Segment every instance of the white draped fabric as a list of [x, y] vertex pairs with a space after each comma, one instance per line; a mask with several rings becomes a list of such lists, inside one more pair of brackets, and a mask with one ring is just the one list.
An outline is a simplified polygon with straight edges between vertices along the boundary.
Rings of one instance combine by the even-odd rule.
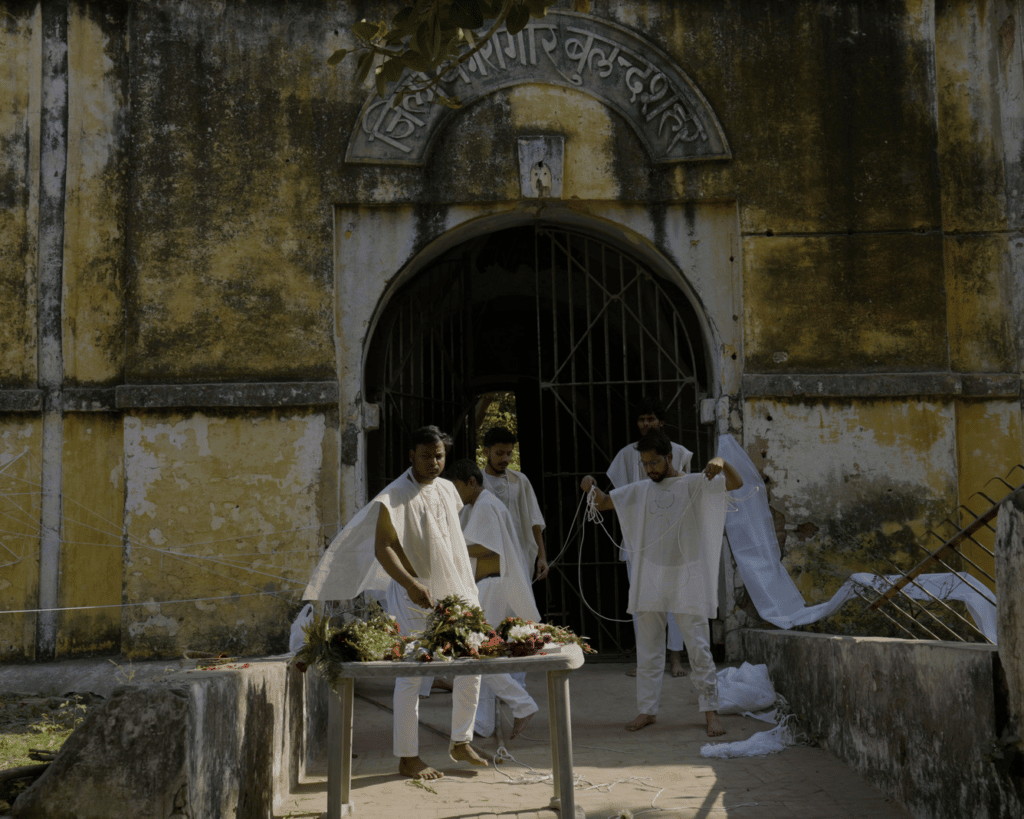
[[432, 599], [439, 600], [454, 593], [474, 605], [478, 604], [477, 591], [458, 516], [462, 504], [453, 484], [441, 477], [428, 484], [419, 484], [409, 469], [360, 510], [332, 541], [313, 573], [304, 593], [304, 600], [349, 600], [363, 591], [385, 592], [392, 581], [376, 559], [374, 549], [377, 520], [381, 507], [389, 514], [400, 544], [417, 576], [428, 588]]
[[623, 534], [623, 548], [629, 551], [633, 567], [628, 610], [632, 614], [643, 611], [701, 615], [713, 619], [717, 612], [718, 573], [725, 516], [725, 476], [720, 474], [710, 481], [701, 473], [670, 478], [657, 482], [646, 480], [613, 490], [611, 495]]
[[[718, 454], [734, 467], [744, 481], [741, 497], [727, 513], [726, 526], [730, 547], [743, 583], [761, 618], [783, 629], [809, 624], [828, 617], [856, 594], [858, 587], [870, 586], [880, 593], [885, 591], [900, 578], [895, 575], [885, 577], [868, 573], [855, 573], [828, 601], [808, 606], [781, 561], [781, 555], [763, 481], [756, 467], [736, 440], [729, 434], [719, 438]], [[908, 596], [925, 601], [933, 598], [960, 600], [966, 604], [977, 626], [992, 642], [996, 643], [996, 596], [980, 581], [964, 573], [923, 574], [903, 590]]]
[[478, 544], [498, 554], [500, 559], [500, 583], [488, 583], [488, 595], [481, 594], [481, 606], [489, 623], [495, 626], [509, 614], [539, 623], [540, 617], [510, 512], [494, 494], [484, 488], [473, 504], [464, 507], [460, 516], [463, 521], [463, 535], [467, 544]]
[[538, 552], [538, 547], [533, 534], [533, 526], [545, 527], [545, 523], [534, 490], [529, 480], [523, 473], [508, 468], [503, 475], [492, 476], [483, 471], [484, 488], [493, 493], [508, 509], [511, 513], [527, 570], [527, 574], [532, 578]]

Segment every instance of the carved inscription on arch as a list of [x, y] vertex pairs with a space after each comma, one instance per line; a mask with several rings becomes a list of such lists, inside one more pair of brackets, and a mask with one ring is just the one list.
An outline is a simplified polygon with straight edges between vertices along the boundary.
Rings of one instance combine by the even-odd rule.
[[[443, 82], [445, 94], [459, 97], [465, 106], [500, 89], [527, 83], [539, 83], [573, 88], [595, 97], [624, 117], [644, 144], [654, 163], [731, 158], [731, 153], [719, 122], [702, 94], [679, 67], [660, 50], [624, 27], [586, 15], [551, 11], [545, 19], [534, 20], [514, 37], [502, 28], [482, 50], [446, 76]], [[365, 103], [350, 140], [346, 159], [350, 162], [422, 165], [446, 119], [456, 112], [432, 102], [428, 93], [407, 96], [397, 107], [393, 97], [384, 99], [373, 96]]]

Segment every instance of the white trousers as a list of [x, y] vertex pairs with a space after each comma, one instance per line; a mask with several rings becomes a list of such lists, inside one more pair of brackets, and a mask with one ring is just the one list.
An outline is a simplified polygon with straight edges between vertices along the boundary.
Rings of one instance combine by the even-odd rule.
[[[674, 618], [667, 618], [667, 626], [668, 630], [667, 645], [668, 650], [677, 652], [681, 652], [684, 648], [685, 644], [682, 633]], [[639, 645], [639, 635], [637, 629], [637, 613], [632, 615], [635, 638], [635, 642]], [[629, 558], [625, 559], [627, 570], [627, 574], [631, 585], [632, 583], [632, 562]]]
[[514, 718], [526, 717], [538, 711], [537, 704], [524, 688], [525, 673], [485, 675], [481, 678], [480, 694], [474, 727], [475, 732], [480, 736], [489, 737], [495, 732], [496, 700], [500, 699], [510, 707]]
[[[423, 678], [419, 677], [396, 678], [393, 703], [393, 754], [398, 757], [418, 757], [418, 721], [419, 699]], [[453, 681], [451, 732], [451, 743], [471, 741], [480, 688], [480, 676], [456, 676]], [[413, 604], [403, 589], [396, 583], [392, 583], [387, 592], [388, 612], [397, 619], [404, 635], [423, 630], [425, 624], [427, 611]]]
[[[662, 612], [638, 612], [636, 620], [638, 637], [637, 646], [637, 707], [640, 714], [657, 715], [659, 706], [665, 665], [665, 632], [667, 615]], [[710, 631], [707, 618], [703, 616], [683, 614], [671, 614], [678, 626], [683, 637], [691, 667], [690, 680], [698, 694], [698, 707], [700, 711], [718, 711], [717, 675], [710, 648]]]

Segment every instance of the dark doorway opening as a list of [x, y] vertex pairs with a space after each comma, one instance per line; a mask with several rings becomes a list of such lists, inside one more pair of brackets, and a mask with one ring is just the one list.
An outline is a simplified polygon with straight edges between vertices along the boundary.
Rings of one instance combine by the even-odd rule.
[[[545, 536], [549, 558], [560, 556], [548, 579], [533, 586], [542, 617], [588, 636], [603, 657], [620, 657], [634, 650], [634, 633], [625, 610], [629, 587], [624, 568], [608, 536], [589, 524], [582, 543], [567, 540], [580, 503], [579, 481], [588, 472], [608, 487], [604, 473], [618, 449], [636, 439], [634, 408], [644, 394], [660, 396], [668, 408], [667, 433], [695, 453], [693, 463], [704, 464], [711, 451], [711, 430], [700, 423], [700, 401], [708, 396], [706, 354], [697, 314], [681, 292], [636, 259], [600, 238], [551, 226], [537, 225], [496, 231], [465, 242], [440, 256], [395, 294], [378, 323], [367, 352], [364, 395], [381, 407], [380, 429], [368, 434], [368, 488], [371, 496], [407, 467], [407, 434], [422, 424], [436, 423], [456, 439], [451, 458], [473, 457], [484, 428], [478, 429], [478, 400], [487, 393], [514, 392], [521, 467], [537, 492], [547, 524]], [[613, 514], [606, 517], [606, 527], [617, 537]]]

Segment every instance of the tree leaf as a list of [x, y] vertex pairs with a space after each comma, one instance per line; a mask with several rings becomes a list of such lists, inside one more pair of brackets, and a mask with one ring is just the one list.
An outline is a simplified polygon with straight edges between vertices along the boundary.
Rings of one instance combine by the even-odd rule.
[[541, 18], [546, 16], [548, 6], [553, 4], [550, 2], [545, 2], [545, 0], [524, 0], [526, 6], [531, 16], [537, 18]]
[[389, 82], [397, 82], [400, 80], [405, 68], [404, 62], [401, 57], [394, 57], [385, 61], [381, 68], [381, 72]]
[[356, 83], [361, 84], [366, 80], [373, 65], [374, 55], [372, 51], [368, 51], [360, 56], [357, 66], [357, 72]]
[[506, 22], [506, 29], [510, 35], [515, 35], [524, 29], [529, 21], [531, 16], [530, 11], [525, 5], [518, 5], [510, 9]]
[[348, 55], [348, 49], [338, 49], [327, 60], [327, 64], [331, 66], [337, 65], [339, 63]]
[[365, 42], [370, 42], [377, 36], [382, 33], [383, 25], [376, 23], [372, 23], [365, 20], [361, 20], [351, 26], [351, 30], [354, 36], [358, 39]]
[[378, 96], [382, 98], [386, 97], [388, 86], [388, 82], [383, 70], [382, 71], [379, 67], [375, 76], [375, 83]]

